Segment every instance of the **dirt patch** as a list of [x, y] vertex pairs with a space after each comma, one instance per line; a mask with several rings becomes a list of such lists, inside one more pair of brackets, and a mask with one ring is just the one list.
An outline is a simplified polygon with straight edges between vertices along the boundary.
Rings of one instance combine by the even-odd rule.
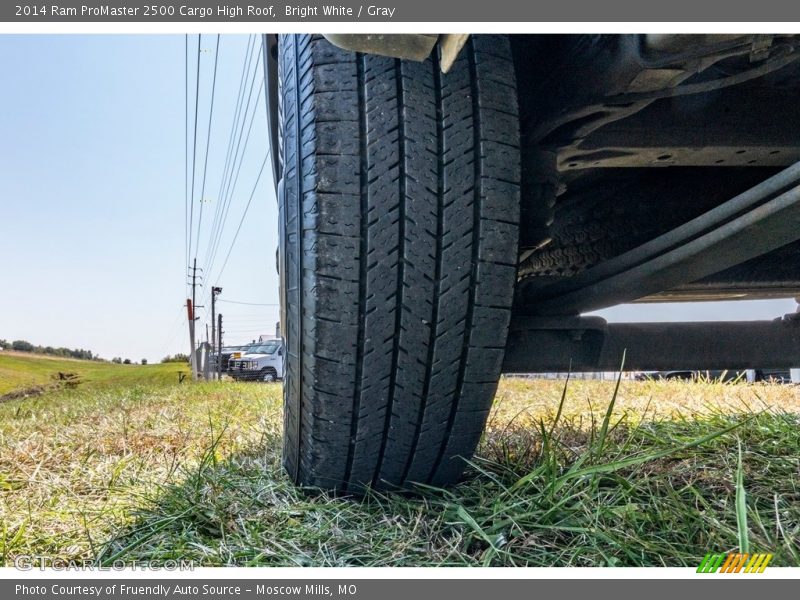
[[0, 396], [0, 403], [19, 399], [38, 396], [57, 387], [54, 385], [50, 385], [46, 386], [37, 386], [16, 390], [13, 391]]
[[77, 387], [81, 382], [78, 374], [70, 372], [59, 372], [51, 376], [57, 383], [53, 385], [71, 388]]
[[82, 382], [77, 373], [65, 372], [58, 372], [50, 376], [55, 381], [52, 384], [35, 386], [15, 390], [0, 396], [0, 403], [20, 399], [39, 396], [47, 392], [54, 391], [65, 388], [72, 389], [76, 387]]

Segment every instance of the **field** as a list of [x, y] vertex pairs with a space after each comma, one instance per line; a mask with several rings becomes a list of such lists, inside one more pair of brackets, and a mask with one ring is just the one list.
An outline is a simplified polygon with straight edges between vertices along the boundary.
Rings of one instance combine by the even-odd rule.
[[10, 371], [27, 386], [51, 381], [51, 369], [79, 372], [86, 383], [0, 403], [0, 561], [10, 565], [18, 555], [36, 554], [65, 560], [96, 559], [101, 562], [186, 559], [198, 565], [515, 566], [696, 566], [706, 552], [746, 551], [775, 553], [772, 565], [800, 566], [800, 390], [795, 386], [668, 382], [616, 382], [502, 380], [484, 441], [461, 486], [448, 490], [416, 489], [414, 494], [372, 495], [363, 499], [337, 498], [293, 487], [280, 469], [281, 405], [279, 384], [177, 384], [177, 366], [121, 366], [2, 357], [0, 379], [8, 387]]
[[78, 385], [95, 389], [100, 387], [123, 386], [142, 382], [159, 383], [177, 383], [179, 371], [190, 373], [185, 365], [172, 363], [142, 366], [136, 365], [125, 365], [103, 362], [51, 357], [40, 355], [5, 351], [0, 354], [0, 397], [12, 392], [39, 391], [45, 387], [58, 387], [58, 374], [74, 374], [81, 383]]

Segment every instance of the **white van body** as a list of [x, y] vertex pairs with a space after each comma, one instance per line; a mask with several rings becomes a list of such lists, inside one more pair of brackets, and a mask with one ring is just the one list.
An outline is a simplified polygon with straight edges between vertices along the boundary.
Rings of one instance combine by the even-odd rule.
[[251, 346], [240, 357], [230, 359], [227, 374], [237, 380], [256, 380], [268, 382], [276, 381], [283, 378], [283, 345], [281, 340], [272, 339]]

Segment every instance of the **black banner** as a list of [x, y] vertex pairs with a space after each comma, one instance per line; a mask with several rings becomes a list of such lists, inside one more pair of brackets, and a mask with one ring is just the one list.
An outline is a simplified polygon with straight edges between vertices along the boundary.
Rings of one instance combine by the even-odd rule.
[[41, 2], [35, 0], [27, 2], [0, 3], [0, 21], [15, 22], [248, 22], [256, 23], [283, 22], [315, 23], [338, 22], [438, 22], [698, 22], [785, 22], [800, 21], [800, 3], [786, 0], [765, 0], [755, 3], [744, 0], [713, 1], [707, 0], [673, 0], [669, 2], [643, 2], [639, 0], [570, 0], [554, 2], [521, 2], [517, 0], [461, 0], [448, 2], [424, 0], [377, 0], [375, 4], [342, 0], [327, 2], [312, 0], [293, 2], [202, 0], [187, 1], [131, 0], [114, 1], [64, 0]]
[[[596, 598], [611, 594], [618, 598], [638, 598], [659, 599], [724, 597], [728, 600], [751, 598], [756, 594], [772, 594], [776, 597], [790, 597], [796, 594], [796, 581], [760, 578], [742, 575], [732, 576], [712, 575], [698, 575], [696, 579], [660, 580], [636, 579], [623, 580], [515, 579], [478, 580], [352, 579], [329, 579], [279, 580], [257, 579], [180, 580], [152, 579], [121, 580], [33, 579], [25, 581], [0, 580], [0, 597], [9, 600], [41, 599], [52, 600], [154, 600], [198, 599], [219, 600], [225, 599], [254, 600], [277, 598], [285, 600], [408, 600], [456, 598], [463, 600], [497, 598], [535, 598], [539, 597]], [[565, 569], [564, 577], [569, 577], [569, 570]]]

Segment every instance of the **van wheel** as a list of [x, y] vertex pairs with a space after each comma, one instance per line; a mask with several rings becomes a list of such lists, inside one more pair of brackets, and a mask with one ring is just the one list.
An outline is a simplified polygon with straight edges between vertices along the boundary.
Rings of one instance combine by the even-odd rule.
[[421, 64], [339, 50], [318, 35], [281, 35], [279, 42], [279, 111], [281, 178], [279, 186], [281, 295], [285, 346], [284, 405], [284, 466], [298, 484], [343, 492], [404, 488], [416, 482], [440, 486], [457, 481], [480, 439], [500, 374], [515, 283], [518, 246], [520, 158], [516, 91], [509, 42], [506, 36], [473, 36], [448, 74], [442, 74], [436, 56]]
[[262, 377], [262, 381], [271, 383], [277, 381], [277, 374], [273, 369], [268, 369], [263, 373]]

